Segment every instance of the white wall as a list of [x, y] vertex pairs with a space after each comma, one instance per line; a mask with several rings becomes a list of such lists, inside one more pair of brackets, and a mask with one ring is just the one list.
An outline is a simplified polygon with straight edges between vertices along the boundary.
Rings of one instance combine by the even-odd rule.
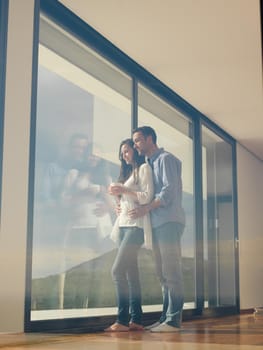
[[0, 332], [16, 332], [23, 331], [24, 327], [25, 276], [26, 260], [27, 218], [28, 174], [30, 115], [31, 93], [32, 49], [34, 0], [9, 0], [9, 7], [6, 79], [6, 91], [4, 125], [4, 143], [2, 189], [0, 245]]
[[263, 162], [259, 160], [241, 146], [237, 145], [237, 162], [238, 184], [238, 208], [239, 246], [240, 280], [240, 309], [248, 309], [257, 306], [263, 306], [263, 217], [263, 185], [262, 181], [263, 177]]
[[263, 144], [262, 135], [263, 125], [261, 36], [260, 19], [260, 0], [161, 0], [134, 0], [130, 1], [116, 0], [59, 0], [124, 52], [131, 57], [196, 108], [235, 138], [242, 140], [243, 144], [261, 157]]

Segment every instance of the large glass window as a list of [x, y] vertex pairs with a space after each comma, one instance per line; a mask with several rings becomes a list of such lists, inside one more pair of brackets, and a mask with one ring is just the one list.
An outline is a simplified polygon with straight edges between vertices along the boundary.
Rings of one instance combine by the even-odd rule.
[[202, 127], [202, 147], [203, 169], [203, 189], [204, 227], [204, 265], [205, 295], [206, 307], [235, 306], [236, 301], [235, 250], [234, 210], [233, 179], [233, 168], [232, 145], [204, 125]]
[[[182, 238], [182, 246], [183, 268], [185, 292], [185, 308], [195, 308], [196, 297], [195, 292], [196, 288], [195, 283], [195, 233], [194, 226], [195, 222], [194, 215], [193, 164], [193, 140], [191, 135], [192, 123], [189, 119], [148, 89], [139, 84], [138, 93], [138, 120], [139, 126], [146, 125], [150, 125], [156, 130], [157, 136], [157, 142], [159, 147], [163, 147], [181, 160], [182, 164], [183, 198], [183, 205], [186, 215], [186, 226]], [[156, 294], [156, 300], [160, 300], [160, 295], [157, 282], [155, 286], [151, 286], [149, 281], [147, 288]], [[146, 301], [151, 303], [153, 298]]]
[[31, 320], [92, 316], [102, 314], [97, 308], [105, 308], [103, 314], [117, 312], [111, 309], [115, 304], [115, 295], [110, 270], [115, 253], [115, 246], [109, 237], [115, 218], [114, 204], [104, 191], [110, 182], [117, 178], [119, 169], [118, 150], [120, 140], [130, 136], [131, 114], [131, 79], [87, 47], [42, 16], [40, 27], [36, 136], [33, 233], [32, 287], [31, 294]]

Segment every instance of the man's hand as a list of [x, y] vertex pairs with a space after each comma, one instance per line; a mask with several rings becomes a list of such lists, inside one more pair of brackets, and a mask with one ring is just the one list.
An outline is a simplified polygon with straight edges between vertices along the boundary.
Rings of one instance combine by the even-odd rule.
[[147, 205], [142, 205], [128, 211], [128, 216], [129, 218], [134, 219], [141, 217], [148, 213]]
[[128, 211], [128, 217], [132, 219], [135, 219], [143, 216], [150, 212], [150, 211], [160, 207], [161, 203], [160, 199], [158, 198], [157, 198], [152, 201], [152, 202], [145, 205], [142, 205], [137, 207], [133, 209]]

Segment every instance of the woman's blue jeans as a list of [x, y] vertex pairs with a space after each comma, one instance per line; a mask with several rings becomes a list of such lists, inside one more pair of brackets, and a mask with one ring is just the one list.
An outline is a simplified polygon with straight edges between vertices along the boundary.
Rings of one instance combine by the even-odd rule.
[[181, 323], [184, 298], [182, 269], [181, 246], [181, 237], [184, 229], [184, 225], [174, 222], [170, 222], [153, 229], [153, 250], [156, 267], [156, 271], [161, 283], [163, 295], [163, 308], [160, 320], [161, 324], [164, 322], [172, 326], [180, 327]]
[[127, 326], [129, 323], [129, 312], [130, 314], [130, 322], [141, 324], [142, 315], [141, 298], [141, 289], [138, 266], [138, 252], [144, 241], [143, 229], [136, 227], [120, 227], [119, 244], [119, 249], [112, 268], [112, 277], [116, 287], [116, 292], [118, 311], [117, 322]]

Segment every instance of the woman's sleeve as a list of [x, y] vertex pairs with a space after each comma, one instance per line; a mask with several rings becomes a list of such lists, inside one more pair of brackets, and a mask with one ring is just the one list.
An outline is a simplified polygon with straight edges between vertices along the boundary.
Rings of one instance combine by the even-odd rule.
[[139, 171], [139, 179], [140, 191], [137, 192], [137, 197], [138, 203], [142, 205], [151, 202], [152, 199], [154, 194], [152, 171], [151, 167], [147, 164], [145, 163], [140, 166]]
[[71, 197], [72, 193], [72, 189], [73, 185], [77, 179], [78, 175], [78, 170], [74, 169], [70, 169], [68, 173], [65, 178], [64, 185], [64, 187], [62, 191], [62, 198], [64, 199], [68, 199]]

